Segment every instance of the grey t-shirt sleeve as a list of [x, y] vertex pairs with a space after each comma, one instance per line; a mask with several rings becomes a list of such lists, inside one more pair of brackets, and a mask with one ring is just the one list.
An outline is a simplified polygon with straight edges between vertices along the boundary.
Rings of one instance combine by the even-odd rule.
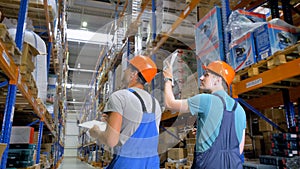
[[118, 92], [118, 91], [114, 93], [109, 97], [109, 98], [106, 104], [103, 112], [117, 112], [121, 114], [122, 115], [123, 115], [123, 111], [125, 106], [124, 104], [126, 103], [125, 100], [126, 100], [125, 96], [122, 92]]

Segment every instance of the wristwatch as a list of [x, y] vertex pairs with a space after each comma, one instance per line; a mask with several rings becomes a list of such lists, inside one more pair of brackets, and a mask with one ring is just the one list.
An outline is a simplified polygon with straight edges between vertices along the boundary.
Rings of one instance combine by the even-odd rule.
[[172, 82], [172, 78], [164, 78], [164, 80], [165, 82], [170, 81]]

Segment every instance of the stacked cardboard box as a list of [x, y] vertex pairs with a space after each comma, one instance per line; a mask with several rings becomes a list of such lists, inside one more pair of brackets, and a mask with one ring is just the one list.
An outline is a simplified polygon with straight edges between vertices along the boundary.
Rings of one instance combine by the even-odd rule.
[[187, 149], [181, 148], [172, 148], [168, 149], [168, 158], [172, 160], [181, 160], [187, 157]]
[[160, 156], [160, 162], [162, 163], [166, 161], [167, 161], [167, 157], [168, 149], [175, 147], [180, 141], [178, 138], [178, 131], [177, 127], [166, 127], [165, 130], [161, 130], [159, 137], [159, 141], [158, 152]]
[[191, 166], [193, 162], [194, 155], [194, 151], [196, 142], [196, 138], [186, 138], [187, 152], [187, 164], [185, 165], [190, 166]]
[[[173, 23], [177, 20], [181, 13], [187, 5], [184, 0], [177, 1], [171, 0], [163, 0], [160, 6], [157, 6], [157, 10], [162, 12], [160, 13], [162, 14], [158, 14], [157, 21], [157, 28], [158, 32], [168, 32], [170, 29]], [[181, 24], [177, 27], [173, 33], [176, 34], [188, 34], [193, 35], [193, 28], [197, 20], [197, 14], [196, 9], [194, 9]]]
[[[247, 67], [248, 67], [257, 62], [257, 56], [255, 42], [256, 33], [254, 33], [248, 29], [243, 28], [243, 26], [234, 26], [231, 31], [232, 41], [230, 45], [230, 58], [229, 63], [234, 67], [236, 71], [238, 71]], [[261, 23], [266, 21], [266, 19], [265, 15], [252, 12], [248, 12], [243, 10], [234, 11], [237, 17], [244, 17], [249, 20], [249, 22], [257, 23]], [[236, 18], [232, 18], [233, 21]], [[245, 23], [240, 23], [241, 25]], [[245, 31], [250, 31], [248, 32], [243, 32]]]
[[35, 164], [36, 158], [36, 149], [35, 151], [36, 145], [34, 144], [10, 144], [10, 147], [8, 152], [7, 167], [8, 168], [14, 167], [17, 168], [21, 168], [25, 167], [32, 166]]
[[[198, 64], [201, 64], [207, 65], [208, 64], [212, 61], [219, 60], [224, 60], [224, 52], [223, 35], [223, 31], [221, 19], [221, 8], [217, 7], [214, 7], [211, 11], [204, 16], [196, 25], [195, 36], [196, 49], [197, 59], [202, 61]], [[197, 66], [201, 68], [201, 65]]]
[[13, 126], [12, 128], [10, 140], [10, 144], [33, 144], [34, 140], [34, 128], [26, 126]]

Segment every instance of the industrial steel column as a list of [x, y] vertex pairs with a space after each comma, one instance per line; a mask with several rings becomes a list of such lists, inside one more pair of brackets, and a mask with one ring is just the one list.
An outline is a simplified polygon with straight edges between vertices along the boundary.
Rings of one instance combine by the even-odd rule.
[[50, 64], [52, 49], [52, 42], [48, 42], [48, 44], [47, 49], [48, 47], [47, 52], [47, 77], [49, 77]]
[[[7, 146], [3, 154], [1, 164], [1, 169], [5, 169], [7, 161], [9, 145], [13, 119], [14, 115], [15, 102], [16, 98], [17, 86], [18, 74], [19, 74], [18, 70], [15, 70], [17, 75], [16, 74], [17, 79], [10, 79], [6, 101], [4, 113], [4, 116], [2, 125], [1, 142], [7, 144]], [[23, 34], [24, 36], [26, 17], [27, 19], [28, 0], [21, 0], [20, 5], [16, 35], [15, 42], [20, 51], [22, 51], [23, 39]]]
[[40, 152], [42, 140], [43, 132], [43, 127], [44, 123], [41, 119], [39, 126], [38, 141], [37, 147], [36, 158], [36, 164], [39, 164], [40, 158]]
[[282, 89], [282, 94], [284, 103], [284, 107], [286, 115], [286, 121], [288, 129], [288, 132], [293, 132], [295, 129], [296, 125], [294, 119], [295, 121], [295, 116], [293, 104], [290, 101], [289, 90], [287, 89]]
[[16, 93], [17, 89], [16, 84], [9, 84], [8, 89], [8, 93], [7, 95], [5, 107], [3, 121], [2, 125], [1, 142], [7, 144], [7, 146], [3, 154], [1, 162], [1, 169], [5, 169], [8, 155], [8, 152], [10, 141], [11, 132], [13, 119], [14, 113], [14, 108], [16, 97]]
[[17, 47], [18, 47], [20, 51], [22, 51], [24, 35], [27, 17], [27, 12], [29, 1], [30, 0], [21, 0], [20, 5], [20, 7], [18, 16], [18, 20], [16, 34], [15, 42]]
[[292, 14], [290, 6], [290, 0], [281, 0], [282, 4], [282, 8], [284, 17], [284, 21], [285, 21], [290, 24], [293, 25], [293, 21]]
[[[152, 1], [152, 40], [155, 41], [156, 37], [156, 25], [157, 27], [156, 18], [156, 6], [155, 2], [157, 1], [153, 0]], [[152, 59], [156, 64], [156, 55], [154, 52], [152, 55]], [[151, 84], [152, 88], [152, 91], [155, 87], [155, 80], [153, 79]], [[153, 95], [154, 97], [154, 93], [153, 91]]]
[[[221, 1], [222, 5], [222, 22], [223, 28], [225, 28], [227, 24], [228, 22], [228, 18], [231, 12], [229, 4], [229, 0], [223, 0]], [[225, 57], [228, 63], [228, 60], [230, 58], [225, 56], [229, 55], [229, 46], [230, 38], [229, 33], [225, 32], [225, 29], [223, 30], [224, 38], [224, 48], [225, 54], [224, 59]], [[221, 58], [223, 57], [222, 55]]]
[[271, 10], [271, 14], [272, 18], [280, 18], [279, 10], [278, 5], [278, 0], [269, 0], [269, 5]]

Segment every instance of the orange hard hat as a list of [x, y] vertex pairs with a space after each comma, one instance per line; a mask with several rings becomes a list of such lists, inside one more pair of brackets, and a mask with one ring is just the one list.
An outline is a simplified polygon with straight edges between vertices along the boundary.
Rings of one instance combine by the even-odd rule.
[[147, 82], [149, 83], [155, 76], [157, 72], [157, 67], [155, 63], [154, 63], [150, 57], [142, 56], [143, 55], [138, 55], [134, 57], [128, 62], [132, 65], [138, 70], [146, 81]]
[[204, 67], [204, 69], [209, 70], [219, 75], [224, 79], [228, 86], [230, 86], [235, 76], [235, 72], [233, 68], [225, 62], [221, 61], [214, 61], [210, 63], [209, 62], [208, 66]]

